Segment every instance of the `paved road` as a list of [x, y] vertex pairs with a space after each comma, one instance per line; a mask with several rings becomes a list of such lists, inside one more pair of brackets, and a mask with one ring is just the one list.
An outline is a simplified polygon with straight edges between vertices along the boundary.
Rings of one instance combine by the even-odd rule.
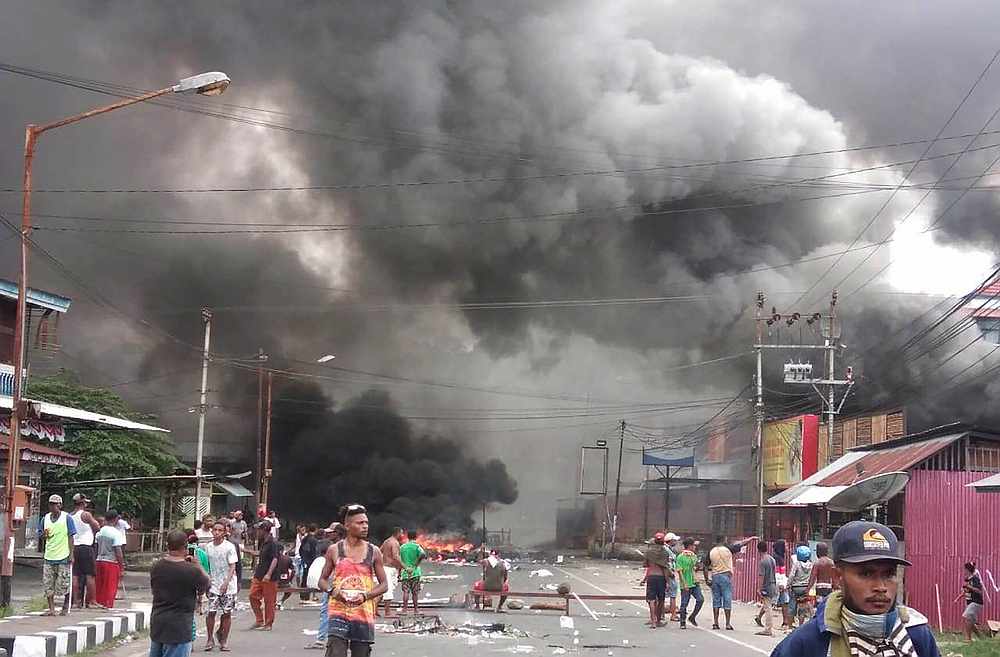
[[[449, 626], [505, 624], [509, 630], [501, 633], [476, 631], [427, 633], [378, 632], [375, 654], [426, 657], [448, 657], [461, 655], [495, 653], [546, 655], [562, 654], [647, 656], [667, 654], [700, 657], [755, 657], [769, 654], [778, 640], [754, 636], [750, 608], [738, 608], [734, 620], [736, 632], [714, 632], [704, 629], [680, 630], [676, 624], [654, 631], [642, 625], [646, 617], [643, 603], [593, 601], [589, 606], [596, 616], [596, 621], [577, 602], [573, 603], [573, 629], [561, 627], [559, 612], [521, 610], [500, 614], [443, 609], [427, 610]], [[531, 591], [547, 584], [569, 583], [577, 593], [637, 594], [636, 586], [641, 574], [633, 564], [616, 565], [597, 562], [572, 561], [564, 565], [522, 564], [512, 575], [513, 590]], [[309, 656], [323, 653], [302, 649], [314, 633], [318, 611], [314, 608], [300, 609], [294, 601], [279, 617], [273, 633], [242, 630], [252, 623], [252, 616], [246, 608], [238, 612], [231, 642], [234, 653], [247, 657], [261, 657], [283, 654]], [[445, 597], [468, 586], [478, 575], [478, 568], [442, 564], [428, 566], [426, 574], [448, 577], [427, 583], [425, 594], [433, 598]], [[115, 657], [138, 657], [145, 654], [145, 647], [134, 643], [109, 653]], [[546, 568], [555, 575], [550, 578], [530, 577], [530, 571]], [[711, 625], [710, 607], [701, 613], [703, 628]]]

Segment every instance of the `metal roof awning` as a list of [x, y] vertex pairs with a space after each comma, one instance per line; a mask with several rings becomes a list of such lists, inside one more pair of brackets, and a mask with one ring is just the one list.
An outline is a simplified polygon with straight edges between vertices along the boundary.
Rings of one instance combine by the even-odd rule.
[[213, 481], [212, 485], [230, 495], [236, 497], [252, 497], [253, 493], [241, 484], [236, 482], [228, 481]]
[[[44, 416], [49, 416], [67, 420], [73, 420], [86, 424], [92, 424], [98, 427], [107, 427], [121, 429], [168, 433], [169, 430], [159, 427], [112, 416], [92, 412], [42, 401], [25, 400], [37, 406], [40, 414]], [[0, 409], [12, 409], [12, 397], [5, 395], [0, 395]]]
[[831, 491], [821, 490], [826, 487], [820, 485], [827, 477], [848, 467], [862, 458], [863, 454], [859, 452], [849, 452], [837, 460], [823, 468], [801, 482], [769, 498], [768, 502], [772, 504], [797, 503], [799, 498], [807, 500], [826, 499], [821, 501], [814, 501], [802, 502], [806, 504], [824, 503], [843, 488], [839, 487]]
[[969, 488], [973, 488], [976, 492], [987, 493], [996, 493], [1000, 492], [1000, 474], [996, 474], [966, 485]]
[[[46, 291], [29, 288], [27, 288], [26, 301], [27, 304], [61, 313], [65, 313], [71, 304], [71, 299]], [[18, 283], [4, 279], [0, 279], [0, 296], [12, 300], [17, 300], [19, 295], [19, 288]]]

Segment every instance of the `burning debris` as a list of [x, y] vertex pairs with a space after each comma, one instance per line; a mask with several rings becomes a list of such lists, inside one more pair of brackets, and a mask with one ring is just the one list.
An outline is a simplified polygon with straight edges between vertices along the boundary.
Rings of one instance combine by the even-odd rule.
[[376, 626], [377, 631], [391, 634], [394, 633], [423, 635], [434, 634], [457, 637], [469, 637], [491, 639], [516, 638], [529, 638], [528, 634], [516, 628], [504, 623], [476, 623], [469, 621], [459, 625], [449, 625], [443, 622], [439, 616], [433, 615], [402, 616], [393, 620], [391, 624], [380, 624]]

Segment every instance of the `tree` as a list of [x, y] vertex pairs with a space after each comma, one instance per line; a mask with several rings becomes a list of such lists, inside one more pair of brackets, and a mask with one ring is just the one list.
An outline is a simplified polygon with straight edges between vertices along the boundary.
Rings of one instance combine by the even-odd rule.
[[[67, 430], [67, 439], [62, 449], [81, 457], [81, 464], [75, 468], [45, 468], [44, 481], [65, 483], [99, 479], [170, 475], [183, 466], [171, 453], [168, 441], [158, 435], [139, 431], [104, 429]], [[149, 419], [131, 409], [125, 401], [109, 390], [83, 386], [72, 372], [61, 370], [57, 375], [29, 380], [27, 398], [59, 404], [98, 413], [140, 421]], [[151, 524], [159, 515], [159, 492], [154, 486], [123, 486], [113, 489], [112, 506], [120, 511], [140, 517]], [[84, 490], [100, 502], [102, 490]]]

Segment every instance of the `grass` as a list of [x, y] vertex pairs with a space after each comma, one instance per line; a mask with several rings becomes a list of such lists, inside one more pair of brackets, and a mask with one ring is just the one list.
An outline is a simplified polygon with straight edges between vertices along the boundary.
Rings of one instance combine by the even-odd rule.
[[131, 638], [121, 637], [114, 641], [110, 641], [79, 652], [75, 653], [75, 657], [96, 657], [117, 648], [130, 643], [136, 643], [141, 647], [143, 641], [148, 640], [148, 629], [128, 636]]
[[956, 633], [936, 634], [941, 655], [953, 655], [963, 657], [1000, 657], [1000, 639], [996, 638], [990, 639], [982, 639], [974, 641], [970, 644], [964, 641], [963, 635]]
[[31, 598], [26, 602], [21, 610], [22, 613], [29, 612], [35, 612], [44, 611], [48, 609], [47, 601], [44, 595], [39, 595]]

